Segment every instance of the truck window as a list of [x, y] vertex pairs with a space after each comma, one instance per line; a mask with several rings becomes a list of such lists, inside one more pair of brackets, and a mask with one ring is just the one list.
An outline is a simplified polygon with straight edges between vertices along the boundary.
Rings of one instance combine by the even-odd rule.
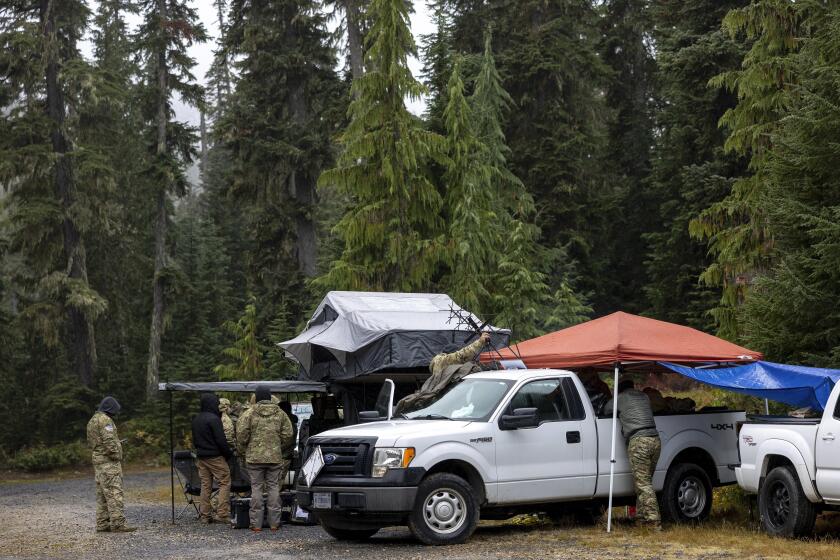
[[539, 422], [552, 422], [570, 419], [568, 407], [563, 394], [559, 379], [547, 379], [543, 380], [533, 381], [521, 387], [511, 400], [506, 413], [511, 415], [516, 408], [536, 408]]
[[838, 398], [836, 404], [834, 412], [834, 418], [840, 420], [840, 398]]

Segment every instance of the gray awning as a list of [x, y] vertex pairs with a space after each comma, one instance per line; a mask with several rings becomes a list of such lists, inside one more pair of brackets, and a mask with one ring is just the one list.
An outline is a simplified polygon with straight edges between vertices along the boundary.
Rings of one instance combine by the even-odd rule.
[[279, 381], [235, 381], [213, 382], [175, 382], [159, 383], [158, 391], [214, 392], [255, 392], [258, 387], [266, 387], [273, 393], [325, 393], [327, 389], [325, 383], [310, 381], [283, 380]]

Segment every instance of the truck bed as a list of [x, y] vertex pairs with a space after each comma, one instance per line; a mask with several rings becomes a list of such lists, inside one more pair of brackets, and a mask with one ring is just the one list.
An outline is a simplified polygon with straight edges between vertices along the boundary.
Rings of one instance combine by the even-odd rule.
[[771, 424], [794, 425], [819, 425], [821, 418], [799, 418], [786, 416], [760, 415], [748, 415], [744, 424]]

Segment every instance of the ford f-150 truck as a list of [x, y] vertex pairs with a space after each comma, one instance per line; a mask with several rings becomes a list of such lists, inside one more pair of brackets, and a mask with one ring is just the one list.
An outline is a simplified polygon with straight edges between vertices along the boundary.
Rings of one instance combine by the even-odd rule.
[[[612, 417], [597, 418], [583, 385], [573, 372], [558, 370], [487, 371], [469, 375], [423, 409], [396, 418], [330, 430], [310, 439], [303, 454], [308, 465], [297, 479], [297, 502], [317, 517], [325, 531], [337, 539], [366, 539], [385, 526], [408, 525], [415, 536], [426, 544], [463, 543], [473, 532], [479, 519], [504, 519], [522, 512], [573, 513], [600, 511], [608, 497]], [[730, 466], [737, 460], [736, 424], [746, 418], [743, 412], [715, 411], [657, 416], [655, 422], [663, 444], [653, 483], [660, 493], [663, 516], [672, 521], [704, 520], [711, 507], [713, 486], [736, 482]], [[633, 503], [634, 488], [625, 446], [619, 427], [614, 486], [615, 504]]]
[[754, 417], [740, 426], [739, 437], [740, 465], [735, 468], [738, 483], [747, 492], [757, 494], [761, 523], [767, 533], [782, 536], [802, 536], [812, 531], [817, 514], [822, 510], [840, 510], [840, 383], [832, 391], [821, 419], [808, 419], [777, 417]]

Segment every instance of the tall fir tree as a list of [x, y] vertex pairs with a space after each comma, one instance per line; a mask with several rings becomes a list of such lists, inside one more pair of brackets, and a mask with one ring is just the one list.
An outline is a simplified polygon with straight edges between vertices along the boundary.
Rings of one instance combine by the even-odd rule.
[[597, 307], [600, 314], [619, 310], [638, 314], [648, 307], [643, 286], [648, 282], [644, 266], [648, 250], [644, 237], [655, 224], [649, 217], [656, 213], [657, 206], [648, 182], [651, 169], [651, 153], [654, 142], [654, 101], [656, 93], [656, 62], [653, 55], [652, 36], [653, 25], [649, 10], [649, 0], [608, 0], [600, 5], [602, 13], [599, 52], [609, 71], [605, 84], [605, 102], [610, 111], [606, 132], [605, 165], [609, 177], [604, 194], [604, 203], [600, 210], [603, 217], [603, 234], [594, 240], [592, 251], [600, 256], [598, 298]]
[[[747, 105], [737, 112], [753, 121], [752, 142], [762, 142], [764, 151], [752, 157], [752, 171], [761, 178], [760, 188], [750, 201], [754, 214], [762, 216], [762, 225], [773, 242], [769, 255], [770, 266], [758, 272], [737, 314], [744, 342], [764, 352], [770, 360], [837, 368], [840, 364], [840, 319], [834, 310], [840, 283], [840, 193], [836, 171], [840, 162], [840, 93], [837, 86], [840, 75], [840, 12], [824, 3], [814, 2], [793, 6], [796, 10], [782, 12], [794, 17], [773, 20], [765, 19], [755, 29], [755, 44], [771, 44], [778, 39], [779, 22], [796, 23], [795, 43], [796, 53], [776, 57], [776, 66], [795, 78], [796, 87], [767, 87], [769, 75], [751, 65], [745, 65], [745, 70], [753, 70], [758, 81], [741, 89], [763, 94], [778, 102], [772, 107], [787, 115], [778, 121], [765, 121], [757, 111], [759, 97], [747, 95], [739, 101]], [[752, 90], [763, 81], [765, 90]], [[745, 134], [750, 130], [745, 126], [737, 130]]]
[[441, 197], [425, 172], [428, 162], [443, 155], [445, 147], [443, 138], [428, 130], [406, 109], [405, 98], [417, 99], [427, 90], [411, 75], [407, 58], [417, 52], [409, 26], [409, 4], [403, 0], [372, 0], [367, 18], [372, 24], [366, 39], [366, 74], [352, 83], [354, 98], [349, 107], [350, 122], [339, 140], [343, 149], [337, 167], [321, 175], [320, 183], [327, 185], [335, 184], [352, 198], [351, 206], [336, 227], [345, 242], [343, 253], [319, 283], [328, 288], [412, 291], [429, 289], [441, 257], [440, 235], [442, 226], [440, 218]]
[[699, 284], [699, 276], [710, 263], [706, 248], [689, 236], [689, 222], [703, 209], [724, 196], [734, 178], [745, 171], [744, 161], [723, 151], [725, 132], [718, 127], [719, 118], [736, 103], [736, 98], [723, 88], [709, 86], [709, 80], [721, 72], [738, 68], [744, 55], [743, 47], [719, 26], [728, 9], [746, 4], [746, 0], [717, 1], [701, 0], [686, 2], [675, 0], [657, 0], [652, 6], [659, 67], [658, 73], [660, 104], [656, 122], [659, 133], [654, 151], [650, 188], [659, 208], [655, 230], [646, 236], [649, 246], [649, 254], [646, 263], [648, 282], [645, 289], [649, 302], [648, 314], [659, 319], [685, 324], [708, 331], [714, 330], [714, 320], [708, 314], [716, 298], [713, 289]]
[[21, 311], [49, 345], [65, 344], [74, 374], [82, 386], [91, 387], [95, 381], [97, 356], [93, 322], [107, 307], [106, 301], [89, 284], [85, 235], [97, 227], [103, 208], [97, 204], [99, 192], [110, 184], [100, 153], [91, 147], [79, 143], [86, 117], [97, 96], [107, 96], [78, 50], [90, 13], [82, 1], [55, 2], [43, 0], [38, 2], [16, 2], [4, 7], [0, 30], [0, 44], [2, 48], [3, 116], [1, 173], [3, 183], [11, 190], [6, 205], [8, 209], [11, 249], [22, 258], [18, 279], [24, 298]]
[[138, 40], [144, 59], [144, 86], [150, 149], [147, 172], [150, 183], [154, 185], [155, 214], [153, 219], [154, 239], [154, 261], [153, 294], [146, 379], [146, 398], [153, 401], [157, 396], [160, 369], [161, 345], [164, 329], [168, 283], [173, 271], [167, 241], [171, 210], [170, 196], [183, 196], [189, 188], [183, 168], [194, 158], [196, 138], [194, 129], [186, 124], [175, 121], [171, 97], [176, 93], [186, 103], [199, 107], [203, 102], [203, 90], [195, 81], [192, 71], [195, 61], [186, 53], [190, 45], [206, 41], [206, 34], [195, 10], [184, 0], [144, 0], [141, 4], [144, 20], [140, 28]]
[[728, 70], [713, 78], [714, 87], [725, 87], [739, 98], [737, 105], [728, 109], [719, 122], [729, 132], [725, 146], [728, 151], [749, 160], [749, 171], [732, 184], [726, 196], [703, 210], [691, 223], [691, 232], [696, 238], [707, 241], [711, 252], [715, 257], [700, 277], [704, 283], [721, 290], [720, 303], [711, 310], [720, 334], [734, 340], [740, 336], [736, 310], [746, 296], [753, 277], [768, 267], [772, 241], [759, 206], [761, 192], [768, 179], [764, 178], [765, 162], [773, 132], [787, 112], [787, 104], [791, 98], [789, 91], [796, 88], [796, 69], [793, 62], [800, 43], [799, 37], [808, 32], [803, 23], [810, 11], [819, 6], [810, 2], [796, 3], [773, 0], [758, 0], [731, 10], [722, 21], [733, 41], [739, 41], [747, 51], [741, 68]]

